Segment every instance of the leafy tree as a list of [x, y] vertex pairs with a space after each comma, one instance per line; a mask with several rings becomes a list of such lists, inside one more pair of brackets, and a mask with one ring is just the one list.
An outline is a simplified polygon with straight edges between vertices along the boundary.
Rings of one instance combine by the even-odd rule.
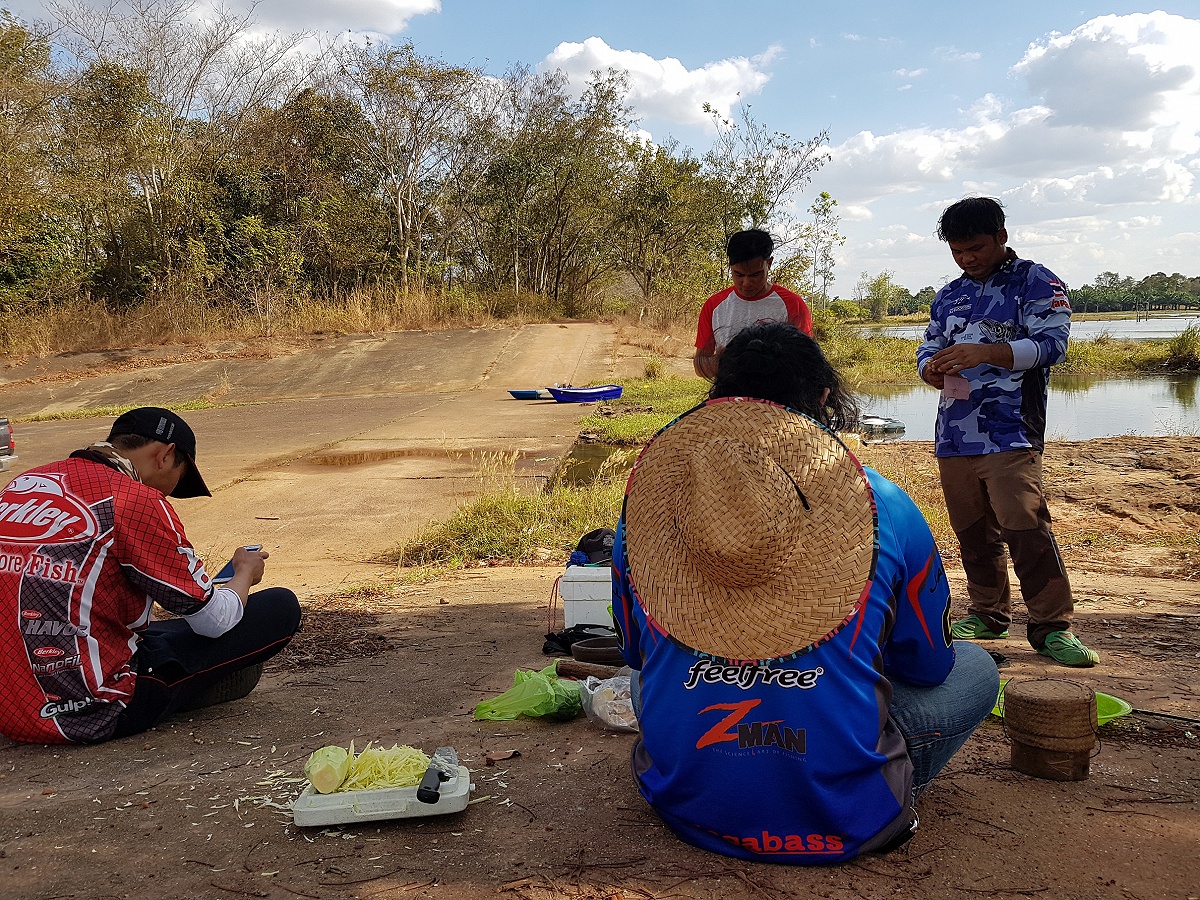
[[392, 221], [390, 247], [399, 275], [401, 288], [407, 290], [415, 275], [417, 288], [424, 285], [423, 257], [440, 202], [462, 172], [464, 163], [472, 158], [462, 137], [481, 72], [419, 56], [411, 44], [394, 47], [385, 44], [344, 45], [335, 51], [336, 78], [342, 88], [360, 107], [367, 125], [360, 151], [375, 172], [382, 193], [387, 197]]
[[884, 271], [873, 277], [863, 271], [856, 286], [854, 296], [857, 303], [867, 311], [871, 320], [876, 322], [883, 321], [889, 310], [897, 301], [909, 297], [906, 290], [893, 282], [893, 274], [889, 271]]
[[505, 95], [497, 109], [495, 153], [486, 170], [471, 221], [479, 236], [477, 255], [464, 257], [493, 284], [510, 286], [515, 294], [526, 291], [545, 296], [553, 308], [569, 316], [577, 315], [594, 291], [619, 269], [614, 241], [617, 195], [632, 173], [629, 113], [624, 103], [627, 85], [616, 73], [594, 73], [590, 84], [577, 101], [567, 95], [565, 78], [559, 73], [535, 75], [522, 68], [509, 73], [504, 85]]
[[59, 278], [70, 277], [74, 225], [58, 184], [51, 149], [54, 144], [54, 105], [68, 85], [52, 63], [49, 32], [22, 24], [6, 11], [0, 8], [0, 306], [23, 302], [35, 292], [42, 293]]
[[829, 193], [822, 191], [809, 209], [813, 219], [802, 227], [800, 234], [801, 250], [811, 261], [810, 277], [813, 297], [818, 309], [823, 309], [829, 304], [828, 287], [833, 279], [835, 249], [844, 245], [846, 238], [838, 233], [839, 218], [836, 212], [837, 202]]
[[60, 164], [80, 222], [81, 248], [85, 262], [96, 269], [95, 286], [114, 299], [135, 286], [144, 288], [156, 263], [164, 258], [161, 247], [162, 225], [158, 185], [154, 182], [159, 108], [150, 90], [146, 73], [114, 62], [96, 61], [81, 73], [61, 107]]
[[303, 283], [316, 293], [336, 295], [343, 286], [359, 286], [368, 278], [380, 278], [384, 270], [390, 222], [376, 172], [367, 164], [362, 152], [367, 124], [360, 108], [348, 97], [307, 88], [278, 108], [262, 108], [248, 132], [249, 139], [215, 177], [221, 191], [220, 218], [233, 224], [245, 216], [257, 217], [267, 227], [279, 228], [285, 234], [289, 251], [298, 256]]
[[657, 146], [649, 142], [629, 144], [631, 176], [617, 188], [612, 245], [620, 264], [635, 280], [645, 301], [688, 280], [688, 272], [702, 260], [720, 256], [724, 243], [724, 236], [718, 219], [712, 215], [712, 209], [719, 203], [720, 186], [702, 172], [702, 163], [672, 142]]
[[834, 300], [829, 303], [828, 308], [829, 312], [839, 319], [845, 320], [865, 317], [867, 311], [855, 301], [847, 300]]
[[251, 36], [252, 16], [203, 5], [197, 0], [106, 0], [96, 7], [83, 0], [70, 0], [55, 8], [64, 29], [63, 42], [84, 69], [63, 112], [68, 136], [62, 168], [80, 173], [75, 202], [86, 224], [88, 215], [101, 238], [85, 240], [87, 258], [100, 246], [100, 284], [111, 297], [127, 299], [150, 287], [162, 285], [198, 268], [188, 254], [203, 246], [214, 215], [216, 170], [246, 139], [245, 127], [257, 109], [290, 93], [299, 78], [289, 57], [302, 36]]

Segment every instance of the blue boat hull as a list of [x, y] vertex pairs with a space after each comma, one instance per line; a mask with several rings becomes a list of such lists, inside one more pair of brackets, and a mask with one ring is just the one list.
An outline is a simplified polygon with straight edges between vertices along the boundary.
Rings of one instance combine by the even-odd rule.
[[557, 402], [594, 402], [620, 398], [624, 388], [619, 385], [604, 385], [587, 388], [562, 388], [552, 387], [547, 389]]
[[517, 390], [509, 390], [508, 392], [514, 399], [525, 400], [549, 400], [553, 398], [549, 391], [545, 389], [531, 389], [523, 390], [519, 389]]

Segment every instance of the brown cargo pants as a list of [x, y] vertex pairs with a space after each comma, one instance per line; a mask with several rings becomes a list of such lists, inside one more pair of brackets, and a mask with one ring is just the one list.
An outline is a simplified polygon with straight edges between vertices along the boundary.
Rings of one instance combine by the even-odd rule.
[[1051, 521], [1042, 484], [1042, 458], [1039, 452], [1024, 449], [972, 456], [938, 458], [940, 476], [951, 525], [958, 538], [968, 587], [969, 609], [997, 633], [1007, 630], [1012, 623], [1010, 586], [1005, 544], [1011, 557], [1028, 613], [1027, 637], [1033, 648], [1040, 649], [1051, 632], [1069, 630], [1073, 612], [1073, 599], [1066, 571], [1051, 528]]

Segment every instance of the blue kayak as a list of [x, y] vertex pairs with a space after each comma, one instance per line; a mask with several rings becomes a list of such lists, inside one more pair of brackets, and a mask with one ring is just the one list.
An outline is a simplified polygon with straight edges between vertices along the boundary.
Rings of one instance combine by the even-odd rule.
[[569, 387], [551, 387], [547, 389], [557, 402], [574, 402], [578, 403], [617, 399], [622, 396], [623, 386], [611, 384], [592, 387], [579, 388]]
[[509, 390], [508, 392], [514, 399], [523, 400], [549, 400], [554, 399], [548, 390], [544, 389], [528, 389], [526, 390]]

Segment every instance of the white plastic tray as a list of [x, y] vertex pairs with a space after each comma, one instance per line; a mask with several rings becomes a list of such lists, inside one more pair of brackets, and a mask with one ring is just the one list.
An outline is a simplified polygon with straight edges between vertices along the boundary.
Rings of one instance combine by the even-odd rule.
[[423, 803], [416, 798], [417, 787], [349, 791], [320, 794], [309, 784], [292, 805], [294, 823], [300, 826], [318, 826], [445, 814], [461, 811], [467, 806], [471, 785], [469, 769], [460, 765], [454, 777], [441, 783], [440, 798], [436, 804]]

